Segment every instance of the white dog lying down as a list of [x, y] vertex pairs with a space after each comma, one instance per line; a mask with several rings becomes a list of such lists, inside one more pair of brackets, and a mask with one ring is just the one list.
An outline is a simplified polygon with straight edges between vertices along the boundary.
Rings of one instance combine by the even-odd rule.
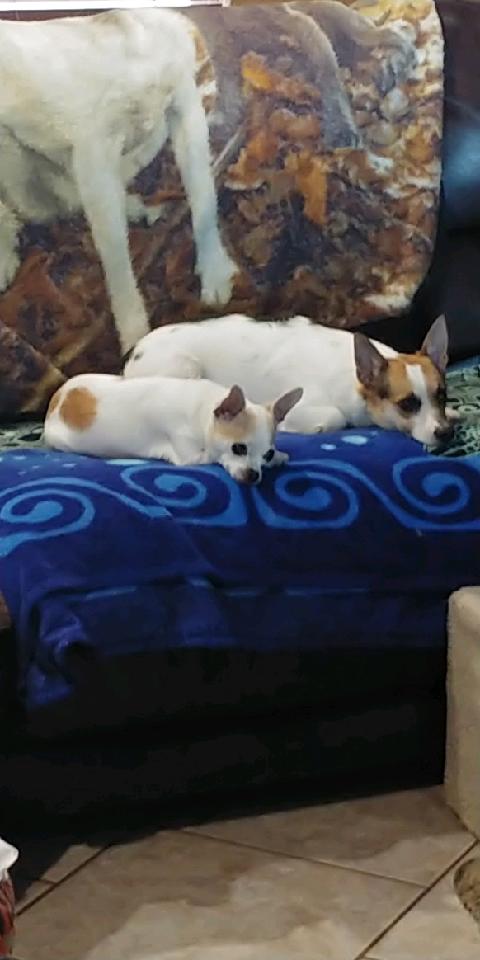
[[106, 374], [83, 374], [70, 379], [52, 397], [45, 421], [45, 441], [55, 449], [103, 457], [135, 457], [164, 459], [177, 466], [219, 462], [237, 481], [253, 484], [260, 481], [263, 466], [271, 467], [286, 463], [288, 456], [275, 450], [275, 429], [302, 395], [302, 389], [291, 390], [271, 405], [261, 406], [247, 401], [240, 387], [234, 385], [227, 393], [225, 388], [206, 380], [188, 381], [155, 377], [130, 380]]
[[125, 192], [130, 181], [148, 165], [170, 138], [190, 206], [202, 300], [215, 306], [229, 301], [236, 268], [223, 246], [218, 227], [216, 194], [211, 167], [208, 127], [202, 96], [213, 92], [196, 86], [196, 28], [187, 18], [173, 12], [151, 9], [133, 11], [114, 11], [93, 16], [37, 22], [0, 21], [0, 292], [8, 286], [20, 265], [17, 248], [20, 229], [25, 222], [44, 223], [83, 211], [91, 227], [93, 239], [103, 267], [122, 349], [126, 352], [148, 329], [145, 307], [136, 284], [129, 253], [128, 220], [154, 222], [161, 213], [160, 207], [147, 207], [140, 196]]
[[371, 341], [361, 334], [323, 327], [303, 317], [296, 317], [284, 322], [256, 322], [240, 314], [223, 318], [161, 327], [147, 335], [136, 347], [125, 368], [125, 377], [156, 375], [211, 378], [220, 383], [241, 381], [248, 395], [257, 403], [265, 402], [268, 392], [281, 393], [294, 381], [304, 387], [303, 401], [286, 417], [283, 429], [303, 433], [342, 429], [346, 426], [365, 426], [372, 423], [409, 434], [422, 443], [433, 447], [451, 440], [456, 414], [446, 406], [445, 376], [448, 348], [448, 335], [444, 316], [438, 318], [431, 328], [419, 353], [400, 355], [383, 344]]

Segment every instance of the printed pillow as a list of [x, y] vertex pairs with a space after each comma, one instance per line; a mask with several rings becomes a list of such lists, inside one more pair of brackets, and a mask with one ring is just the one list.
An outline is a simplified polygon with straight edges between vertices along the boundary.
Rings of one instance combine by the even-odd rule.
[[[85, 370], [119, 371], [123, 355], [150, 326], [238, 311], [262, 318], [304, 313], [328, 325], [354, 327], [376, 318], [402, 314], [424, 276], [432, 254], [439, 192], [443, 72], [442, 33], [433, 0], [361, 0], [353, 5], [330, 0], [285, 5], [117, 11], [71, 20], [53, 20], [32, 24], [0, 21], [0, 42], [16, 68], [3, 116], [0, 178], [0, 417], [43, 411], [52, 392], [66, 377]], [[26, 31], [38, 50], [21, 52]]]

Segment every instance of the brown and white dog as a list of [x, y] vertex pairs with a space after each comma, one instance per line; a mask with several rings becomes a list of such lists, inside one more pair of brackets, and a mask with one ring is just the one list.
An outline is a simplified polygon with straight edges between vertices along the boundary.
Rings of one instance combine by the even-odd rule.
[[50, 403], [45, 422], [45, 441], [55, 449], [102, 457], [159, 458], [180, 466], [219, 462], [237, 481], [252, 484], [260, 481], [263, 467], [279, 466], [288, 460], [288, 456], [275, 450], [276, 428], [302, 396], [302, 389], [291, 390], [270, 405], [258, 405], [248, 402], [241, 388], [234, 385], [227, 393], [225, 388], [206, 380], [187, 381], [179, 379], [145, 378], [130, 380], [108, 374], [84, 374], [72, 378], [55, 393]]
[[303, 398], [285, 419], [281, 429], [302, 433], [312, 433], [373, 424], [407, 433], [427, 447], [439, 447], [453, 436], [455, 412], [446, 407], [445, 373], [448, 351], [448, 338], [445, 317], [437, 318], [418, 353], [401, 354], [378, 342], [370, 341], [363, 334], [323, 327], [304, 317], [295, 317], [285, 322], [261, 323], [238, 314], [223, 318], [166, 326], [151, 332], [136, 347], [125, 368], [125, 377], [154, 376], [208, 377], [219, 383], [242, 382], [248, 396], [258, 403], [266, 402], [270, 391], [279, 395], [293, 382], [303, 385]]

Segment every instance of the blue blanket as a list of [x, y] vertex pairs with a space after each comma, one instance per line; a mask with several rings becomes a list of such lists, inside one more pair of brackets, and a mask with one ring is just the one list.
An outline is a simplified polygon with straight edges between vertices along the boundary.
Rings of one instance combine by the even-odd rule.
[[103, 657], [176, 647], [246, 647], [254, 649], [326, 649], [344, 644], [437, 645], [445, 642], [445, 611], [448, 595], [460, 585], [480, 583], [480, 457], [451, 460], [426, 454], [415, 442], [394, 433], [366, 429], [321, 437], [282, 436], [281, 447], [291, 454], [290, 466], [266, 473], [263, 483], [255, 489], [240, 487], [219, 467], [178, 468], [152, 461], [101, 460], [38, 450], [5, 453], [0, 459], [0, 585], [16, 626], [21, 693], [27, 711], [70, 695], [72, 682], [66, 667], [67, 651], [80, 643]]

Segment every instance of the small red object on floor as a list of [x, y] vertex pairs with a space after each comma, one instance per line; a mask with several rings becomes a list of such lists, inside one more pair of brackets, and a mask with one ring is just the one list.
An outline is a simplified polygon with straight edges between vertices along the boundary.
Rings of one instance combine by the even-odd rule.
[[18, 851], [0, 838], [0, 958], [10, 957], [13, 945], [15, 930], [15, 895], [13, 885], [8, 872], [18, 858]]

